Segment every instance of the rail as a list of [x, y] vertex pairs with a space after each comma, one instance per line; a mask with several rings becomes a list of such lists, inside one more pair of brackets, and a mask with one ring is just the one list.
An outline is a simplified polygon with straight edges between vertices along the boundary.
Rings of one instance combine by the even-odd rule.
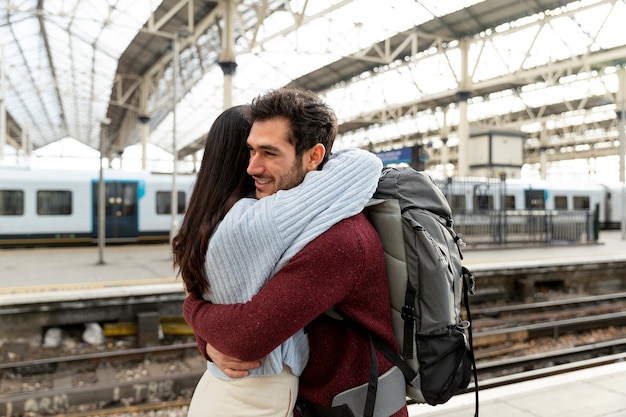
[[[617, 363], [626, 360], [626, 353], [619, 353], [611, 355], [604, 356], [557, 365], [554, 365], [543, 368], [522, 372], [517, 372], [500, 377], [493, 378], [485, 380], [479, 380], [478, 390], [482, 390], [500, 387], [528, 381], [531, 381], [555, 375], [560, 375], [582, 370]], [[464, 392], [474, 392], [476, 387], [473, 382]]]
[[585, 210], [566, 211], [550, 210], [489, 210], [454, 214], [454, 230], [461, 235], [466, 244], [474, 246], [520, 244], [544, 244], [567, 243], [587, 243], [595, 241], [593, 229], [593, 213]]
[[472, 308], [472, 315], [475, 320], [478, 317], [498, 317], [504, 314], [512, 313], [519, 314], [527, 314], [539, 311], [562, 310], [574, 307], [604, 303], [622, 302], [626, 300], [626, 292], [620, 292], [618, 293], [604, 294], [587, 296], [530, 303], [516, 304], [509, 304], [500, 306], [488, 307]]
[[[477, 367], [479, 378], [496, 374], [501, 376], [506, 375], [518, 374], [523, 371], [531, 371], [537, 369], [547, 369], [552, 366], [565, 365], [570, 363], [579, 362], [592, 359], [598, 361], [611, 356], [616, 355], [621, 358], [626, 358], [626, 338], [621, 338], [568, 348], [550, 352], [544, 352], [536, 354], [484, 362], [480, 363]], [[513, 368], [517, 372], [512, 372]]]
[[592, 329], [605, 328], [611, 326], [622, 326], [626, 325], [626, 312], [618, 312], [614, 313], [600, 314], [587, 317], [580, 317], [511, 327], [493, 329], [478, 331], [473, 334], [473, 344], [475, 348], [507, 343], [521, 342], [543, 337], [550, 337], [557, 338], [564, 334], [580, 332]]
[[[156, 377], [132, 382], [132, 395], [136, 396], [137, 403], [129, 404], [119, 401], [120, 394], [125, 393], [130, 386], [123, 384], [107, 383], [88, 388], [56, 390], [47, 394], [35, 393], [13, 397], [15, 408], [11, 410], [14, 414], [27, 411], [32, 415], [50, 414], [61, 411], [65, 417], [112, 416], [128, 413], [149, 415], [160, 409], [175, 408], [186, 408], [189, 404], [189, 398], [149, 400], [148, 391], [155, 397], [163, 396], [168, 397], [167, 389], [159, 388], [164, 382]], [[480, 391], [567, 373], [624, 361], [626, 357], [624, 340], [613, 342], [557, 351], [548, 356], [538, 355], [478, 365], [479, 382], [472, 381], [468, 387], [458, 394], [475, 392], [477, 386]], [[201, 373], [172, 376], [167, 388], [171, 390], [174, 387], [193, 389]], [[94, 408], [84, 411], [87, 404], [93, 403], [108, 404], [105, 408]], [[35, 411], [33, 400], [37, 396], [40, 400]], [[613, 350], [617, 349], [620, 353], [607, 353], [607, 347]], [[81, 407], [69, 407], [70, 404], [85, 404]], [[407, 404], [414, 404], [413, 400], [407, 398]], [[500, 375], [494, 377], [494, 371], [499, 371]], [[581, 352], [587, 355], [583, 360]]]

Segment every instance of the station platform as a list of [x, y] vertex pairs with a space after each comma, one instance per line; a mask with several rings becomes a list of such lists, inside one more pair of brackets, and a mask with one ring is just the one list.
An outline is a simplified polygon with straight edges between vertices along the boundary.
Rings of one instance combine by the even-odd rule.
[[465, 264], [473, 271], [490, 270], [496, 268], [516, 268], [534, 266], [544, 266], [577, 263], [621, 261], [626, 260], [626, 240], [623, 232], [619, 230], [600, 231], [598, 242], [591, 243], [580, 243], [519, 247], [515, 248], [511, 247], [480, 249], [468, 249], [463, 252]]
[[[0, 307], [44, 301], [88, 299], [121, 296], [126, 293], [135, 295], [165, 293], [183, 291], [182, 282], [173, 267], [169, 244], [144, 245], [107, 246], [102, 253], [101, 265], [99, 247], [62, 248], [0, 249]], [[626, 361], [608, 365], [501, 387], [480, 390], [480, 417], [561, 417], [626, 417]], [[516, 248], [469, 249], [464, 252], [464, 262], [474, 273], [501, 268], [520, 268], [534, 265], [571, 264], [602, 261], [609, 262], [626, 260], [626, 243], [620, 231], [602, 231], [598, 243]], [[474, 417], [474, 393], [454, 396], [448, 403], [434, 407], [423, 404], [414, 404], [409, 407], [410, 416]]]
[[[502, 387], [479, 391], [479, 417], [626, 417], [626, 361], [615, 363], [518, 383]], [[475, 397], [473, 392], [452, 397], [446, 404], [431, 406], [424, 404], [414, 404], [409, 406], [409, 416], [414, 417], [471, 417], [475, 415]]]
[[166, 244], [148, 244], [146, 245], [126, 245], [106, 246], [101, 255], [98, 247], [64, 247], [0, 249], [0, 306], [34, 302], [102, 298], [109, 296], [143, 295], [183, 291], [182, 279], [176, 277], [176, 272], [173, 266], [170, 246]]
[[[50, 300], [65, 296], [84, 298], [103, 296], [126, 291], [147, 292], [182, 291], [182, 280], [176, 276], [169, 244], [149, 244], [145, 245], [129, 245], [107, 246], [101, 251], [97, 246], [81, 247], [0, 249], [0, 306], [22, 302]], [[499, 269], [510, 269], [533, 266], [595, 262], [601, 261], [606, 262], [626, 260], [626, 241], [622, 237], [621, 231], [602, 231], [596, 244], [564, 244], [536, 247], [473, 249], [464, 250], [464, 264], [476, 274], [481, 271]]]

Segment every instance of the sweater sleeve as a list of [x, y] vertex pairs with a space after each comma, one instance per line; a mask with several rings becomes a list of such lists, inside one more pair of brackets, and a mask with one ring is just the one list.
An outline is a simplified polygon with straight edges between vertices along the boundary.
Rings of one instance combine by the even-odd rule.
[[289, 190], [281, 190], [274, 194], [259, 201], [263, 205], [271, 212], [275, 223], [283, 235], [292, 236], [300, 234], [302, 230], [307, 229], [316, 236], [320, 234], [342, 219], [350, 217], [360, 212], [376, 190], [382, 167], [382, 161], [372, 153], [357, 149], [347, 149], [334, 152], [322, 170], [309, 172], [301, 184]]
[[242, 199], [229, 211], [210, 240], [206, 260], [206, 271], [210, 281], [211, 292], [204, 297], [216, 303], [227, 304], [247, 301], [304, 246], [338, 222], [360, 212], [376, 188], [382, 163], [376, 156], [363, 150], [351, 149], [334, 153], [322, 170], [308, 173], [300, 185], [288, 190], [283, 190], [260, 200]]
[[225, 354], [244, 360], [256, 360], [264, 357], [293, 334], [334, 305], [345, 299], [350, 293], [357, 279], [362, 273], [364, 262], [368, 255], [358, 233], [351, 228], [343, 227], [313, 241], [302, 250], [265, 285], [249, 302], [236, 304], [218, 305], [191, 296], [186, 299], [183, 306], [184, 316], [200, 340], [200, 347], [205, 340]]
[[291, 257], [307, 243], [341, 220], [353, 216], [361, 211], [376, 189], [382, 166], [382, 161], [370, 152], [357, 149], [348, 149], [335, 152], [321, 171], [308, 172], [301, 184], [288, 190], [281, 190], [258, 201], [253, 205], [237, 203], [225, 218], [223, 224], [231, 232], [239, 235], [238, 239], [251, 239], [257, 244], [284, 246], [283, 250], [290, 246], [296, 238], [300, 239], [299, 245], [292, 248]]

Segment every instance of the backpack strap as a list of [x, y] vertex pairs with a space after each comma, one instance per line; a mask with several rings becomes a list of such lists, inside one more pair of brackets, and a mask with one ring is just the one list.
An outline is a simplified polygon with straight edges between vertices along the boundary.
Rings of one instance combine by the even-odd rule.
[[336, 406], [332, 407], [322, 406], [312, 403], [301, 398], [298, 398], [296, 402], [295, 409], [302, 417], [354, 417], [354, 415], [348, 406], [344, 404], [345, 405]]
[[[323, 406], [315, 404], [300, 398], [296, 400], [296, 408], [303, 417], [354, 417], [354, 414], [346, 404], [334, 406]], [[371, 333], [367, 331], [370, 343], [371, 351], [371, 355], [370, 370], [366, 398], [363, 413], [363, 417], [373, 417], [374, 413], [378, 383], [378, 361]], [[345, 323], [357, 326], [357, 328], [362, 328], [362, 326], [333, 309], [325, 312], [334, 318], [338, 317], [343, 321], [345, 318]]]
[[464, 302], [468, 320], [470, 324], [468, 328], [469, 348], [473, 372], [473, 376], [475, 385], [475, 417], [478, 417], [479, 411], [478, 377], [473, 346], [472, 326], [471, 325], [472, 321], [469, 303], [469, 293], [474, 294], [475, 286], [475, 278], [471, 272], [464, 266], [462, 267], [463, 291]]
[[363, 417], [373, 417], [376, 400], [376, 396], [378, 387], [378, 361], [374, 347], [371, 333], [367, 332], [370, 343], [371, 351], [371, 355], [370, 370], [368, 388], [364, 408]]
[[410, 382], [414, 380], [417, 376], [417, 372], [412, 369], [407, 363], [404, 357], [389, 347], [389, 345], [382, 340], [377, 336], [373, 334], [372, 340], [375, 347], [390, 361], [401, 370], [406, 380]]
[[413, 338], [415, 327], [415, 322], [416, 318], [415, 313], [415, 307], [416, 291], [408, 280], [405, 296], [404, 304], [401, 311], [401, 317], [404, 323], [404, 329], [403, 346], [400, 347], [402, 357], [405, 359], [413, 358], [414, 354], [413, 347]]
[[[376, 357], [374, 348], [380, 352], [401, 371], [404, 376], [405, 380], [409, 382], [414, 380], [417, 376], [417, 372], [410, 367], [406, 361], [405, 357], [394, 350], [383, 340], [377, 335], [372, 333], [358, 322], [347, 316], [335, 309], [331, 309], [325, 313], [334, 318], [339, 317], [348, 325], [368, 335], [372, 348], [372, 360], [370, 368], [369, 382], [371, 387], [374, 380], [377, 385], [378, 375], [378, 362]], [[368, 393], [366, 401], [366, 408], [368, 402], [372, 400], [372, 413], [373, 411], [376, 391], [373, 392], [373, 400], [370, 399], [370, 392], [372, 389], [368, 387]], [[414, 337], [411, 334], [409, 341]], [[376, 365], [376, 369], [374, 369], [374, 362]]]

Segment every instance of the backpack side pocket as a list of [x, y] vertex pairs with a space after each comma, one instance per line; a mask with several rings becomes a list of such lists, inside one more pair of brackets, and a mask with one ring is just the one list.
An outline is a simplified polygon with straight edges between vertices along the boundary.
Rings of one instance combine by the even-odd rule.
[[445, 403], [455, 394], [468, 386], [471, 378], [471, 356], [466, 343], [463, 328], [453, 327], [446, 334], [434, 335], [416, 334], [416, 340], [420, 369], [421, 389], [426, 402], [431, 405], [435, 405]]

